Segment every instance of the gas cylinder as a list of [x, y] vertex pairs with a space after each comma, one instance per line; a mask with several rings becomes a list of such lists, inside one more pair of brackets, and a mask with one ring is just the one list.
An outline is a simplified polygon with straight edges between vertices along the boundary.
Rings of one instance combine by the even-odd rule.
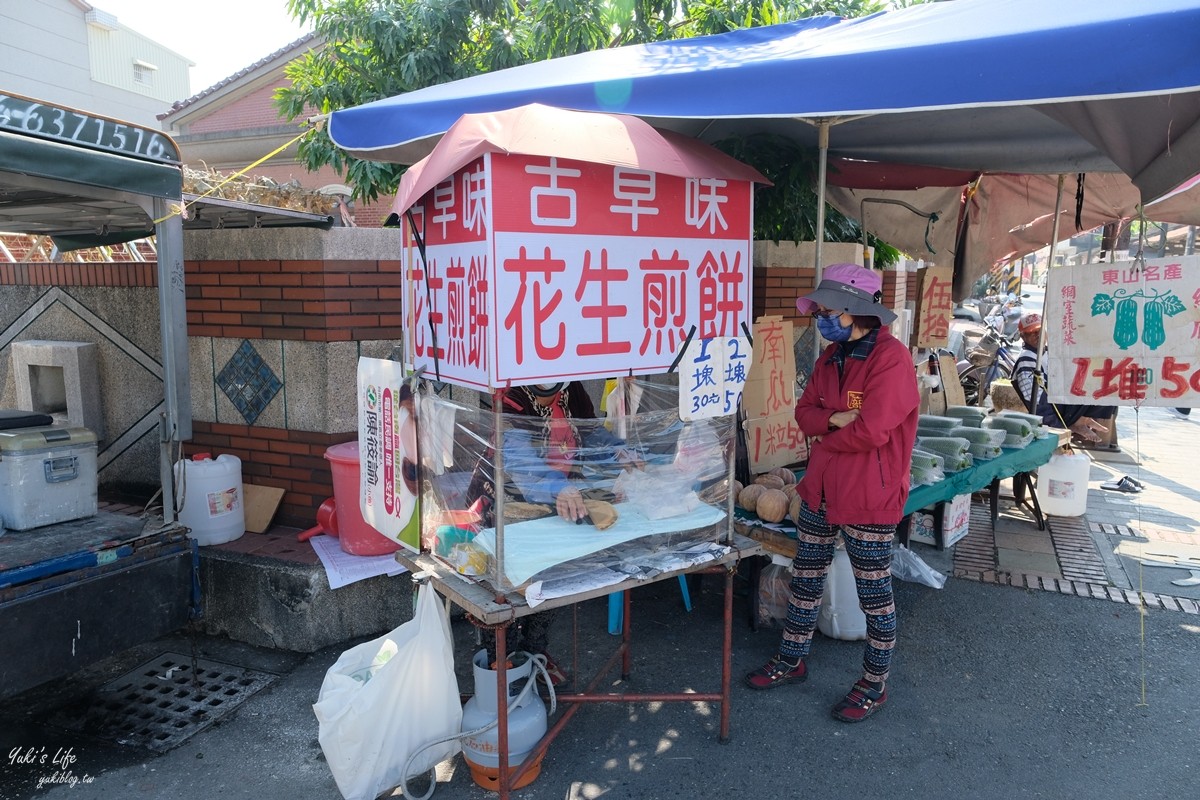
[[[510, 769], [520, 765], [538, 743], [547, 730], [547, 710], [537, 691], [532, 687], [508, 713], [508, 764]], [[496, 670], [490, 669], [486, 650], [479, 650], [472, 658], [475, 694], [464, 706], [462, 724], [463, 732], [474, 731], [495, 721], [498, 715]], [[498, 769], [499, 764], [498, 729], [494, 727], [485, 732], [462, 739], [463, 755], [477, 784], [489, 790], [499, 790]], [[532, 673], [534, 664], [528, 653], [520, 652], [513, 654], [512, 665], [506, 670], [507, 694], [506, 703], [510, 703], [521, 694]], [[531, 783], [540, 773], [541, 761], [540, 757], [510, 788], [517, 789]]]

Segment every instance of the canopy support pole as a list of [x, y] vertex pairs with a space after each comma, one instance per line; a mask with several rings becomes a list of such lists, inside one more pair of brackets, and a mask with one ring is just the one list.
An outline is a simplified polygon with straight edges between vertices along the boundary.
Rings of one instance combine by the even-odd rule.
[[[815, 229], [814, 276], [814, 289], [819, 286], [822, 279], [823, 267], [823, 243], [824, 235], [828, 153], [831, 122], [827, 119], [817, 120], [818, 139], [818, 178], [817, 193], [818, 199]], [[812, 345], [812, 364], [814, 369], [821, 350], [821, 338], [814, 327]]]
[[164, 523], [176, 522], [175, 494], [174, 461], [181, 457], [180, 444], [192, 438], [192, 417], [185, 298], [182, 218], [165, 198], [152, 198], [153, 219], [160, 220], [156, 225], [160, 327], [162, 347], [162, 374], [165, 401], [160, 424], [160, 474]]
[[[1032, 413], [1036, 413], [1040, 399], [1040, 394], [1043, 388], [1040, 381], [1043, 354], [1045, 346], [1047, 324], [1045, 299], [1042, 311], [1043, 322], [1039, 333], [1032, 394]], [[1047, 273], [1054, 268], [1057, 244], [1059, 239], [1059, 227], [1065, 175], [1060, 173], [1058, 177], [1056, 199], [1048, 254]]]

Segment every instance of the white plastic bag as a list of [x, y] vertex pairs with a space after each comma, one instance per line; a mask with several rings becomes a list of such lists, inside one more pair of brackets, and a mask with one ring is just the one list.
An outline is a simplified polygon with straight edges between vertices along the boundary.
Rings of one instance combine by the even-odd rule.
[[891, 569], [893, 577], [907, 582], [920, 583], [940, 590], [944, 585], [946, 576], [931, 567], [922, 559], [905, 546], [897, 544], [893, 550]]
[[792, 595], [790, 586], [793, 576], [790, 566], [773, 562], [763, 568], [760, 577], [758, 596], [758, 623], [782, 628], [786, 622], [788, 607]]
[[456, 754], [461, 747], [456, 739], [428, 749], [415, 759], [408, 776], [402, 774], [409, 757], [428, 743], [460, 732], [462, 715], [448, 619], [443, 604], [427, 583], [419, 588], [414, 618], [385, 635], [345, 651], [327, 672], [313, 710], [319, 722], [319, 742], [339, 789], [346, 800], [370, 800], [409, 777], [431, 770], [436, 764]]

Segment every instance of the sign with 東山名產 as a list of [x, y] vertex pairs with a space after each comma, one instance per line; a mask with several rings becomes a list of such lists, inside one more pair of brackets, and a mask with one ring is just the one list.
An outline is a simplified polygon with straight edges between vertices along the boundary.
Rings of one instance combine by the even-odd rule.
[[1045, 318], [1047, 349], [1045, 356], [1050, 401], [1091, 405], [1162, 406], [1196, 406], [1200, 400], [1200, 255], [1170, 258], [1146, 259], [1143, 263], [1127, 262], [1076, 265], [1051, 269], [1048, 276]]
[[737, 337], [751, 318], [751, 182], [712, 178], [685, 178], [623, 167], [547, 157], [497, 153], [484, 155], [439, 184], [410, 209], [426, 250], [423, 259], [409, 225], [404, 225], [404, 309], [406, 361], [414, 369], [424, 367], [427, 376], [481, 390], [557, 380], [668, 372], [693, 326], [697, 340]]
[[691, 339], [679, 364], [679, 412], [681, 420], [685, 422], [737, 413], [752, 361], [752, 352], [748, 339], [734, 336], [711, 339]]

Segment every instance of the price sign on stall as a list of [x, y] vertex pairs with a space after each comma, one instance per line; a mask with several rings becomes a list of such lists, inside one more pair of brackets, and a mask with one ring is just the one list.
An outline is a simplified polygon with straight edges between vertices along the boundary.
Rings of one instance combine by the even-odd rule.
[[1185, 256], [1132, 262], [1056, 267], [1049, 272], [1046, 307], [1048, 393], [1050, 401], [1090, 405], [1195, 406], [1200, 399], [1200, 256]]
[[752, 352], [748, 340], [743, 337], [723, 337], [718, 338], [690, 340], [679, 364], [679, 417], [686, 422], [736, 413], [752, 362]]
[[761, 317], [754, 325], [754, 366], [745, 390], [745, 420], [743, 424], [748, 455], [752, 471], [763, 472], [771, 468], [798, 463], [807, 459], [807, 443], [794, 418], [796, 398], [796, 373], [792, 323], [777, 316]]

